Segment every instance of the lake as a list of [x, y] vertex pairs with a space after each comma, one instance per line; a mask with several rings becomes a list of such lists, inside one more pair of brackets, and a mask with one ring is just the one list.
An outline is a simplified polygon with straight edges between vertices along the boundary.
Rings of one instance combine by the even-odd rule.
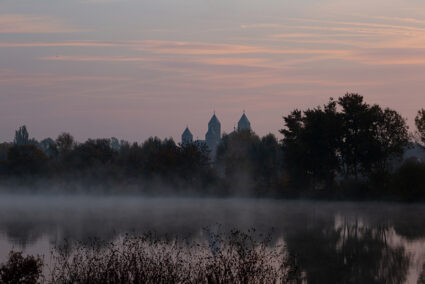
[[0, 200], [0, 262], [4, 261], [10, 249], [21, 250], [30, 254], [41, 254], [48, 258], [52, 249], [66, 240], [75, 241], [82, 241], [95, 237], [112, 241], [127, 233], [135, 234], [152, 231], [161, 235], [178, 236], [193, 240], [206, 239], [205, 228], [224, 232], [234, 228], [245, 230], [255, 228], [258, 232], [271, 233], [274, 241], [284, 243], [288, 250], [296, 255], [298, 264], [304, 275], [306, 283], [416, 283], [419, 276], [423, 271], [425, 260], [425, 205], [416, 204], [294, 201], [255, 199], [165, 198], [149, 198], [124, 196], [29, 196], [1, 195]]

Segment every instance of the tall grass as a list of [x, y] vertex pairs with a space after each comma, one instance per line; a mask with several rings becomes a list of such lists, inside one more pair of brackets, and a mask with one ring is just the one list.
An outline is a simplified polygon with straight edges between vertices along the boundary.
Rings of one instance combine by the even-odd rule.
[[217, 234], [207, 231], [207, 237], [205, 241], [190, 241], [186, 239], [160, 237], [151, 233], [136, 236], [126, 235], [113, 242], [104, 242], [98, 239], [93, 239], [89, 242], [68, 244], [63, 245], [52, 252], [52, 264], [47, 270], [49, 274], [37, 280], [43, 283], [147, 283], [242, 283], [250, 284], [275, 283], [296, 283], [299, 274], [294, 257], [288, 254], [284, 246], [271, 242], [270, 234], [263, 236], [256, 234], [254, 230], [244, 232], [237, 230], [233, 230], [226, 234]]
[[54, 255], [54, 266], [51, 272], [51, 282], [56, 283], [289, 283], [296, 278], [297, 270], [293, 258], [287, 254], [283, 246], [278, 245], [270, 246], [271, 240], [269, 236], [265, 236], [260, 239], [255, 238], [252, 230], [246, 233], [238, 230], [233, 230], [226, 235], [209, 233], [208, 242], [190, 242], [186, 240], [174, 238], [161, 238], [150, 233], [139, 236], [126, 235], [121, 240], [110, 243], [103, 243], [99, 240], [94, 240], [87, 244], [79, 244], [70, 250], [67, 245], [57, 249]]

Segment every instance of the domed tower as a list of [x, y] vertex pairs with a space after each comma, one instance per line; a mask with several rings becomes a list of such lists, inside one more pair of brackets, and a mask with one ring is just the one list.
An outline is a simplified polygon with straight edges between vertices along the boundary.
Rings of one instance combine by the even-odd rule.
[[214, 113], [208, 124], [208, 131], [206, 134], [206, 143], [211, 151], [211, 155], [214, 159], [217, 146], [219, 143], [221, 139], [221, 124], [220, 122]]
[[243, 114], [238, 123], [238, 131], [251, 130], [251, 125], [244, 111]]
[[187, 126], [183, 133], [181, 137], [181, 141], [182, 145], [187, 144], [191, 144], [193, 141], [193, 136], [188, 127]]

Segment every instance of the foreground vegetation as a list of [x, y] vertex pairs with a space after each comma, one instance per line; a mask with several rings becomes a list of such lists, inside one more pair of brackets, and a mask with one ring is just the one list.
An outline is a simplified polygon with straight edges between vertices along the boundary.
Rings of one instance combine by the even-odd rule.
[[225, 236], [212, 233], [209, 238], [209, 243], [189, 243], [183, 240], [173, 239], [161, 239], [151, 234], [147, 234], [136, 237], [127, 235], [122, 240], [111, 243], [104, 243], [98, 240], [79, 244], [72, 247], [66, 246], [57, 249], [53, 254], [53, 264], [48, 270], [48, 274], [43, 275], [43, 260], [39, 257], [28, 256], [24, 258], [20, 252], [11, 252], [7, 263], [0, 265], [0, 283], [139, 283], [294, 283], [299, 276], [294, 257], [286, 254], [285, 249], [278, 245], [270, 246], [270, 238], [266, 236], [257, 240], [253, 232], [244, 233], [240, 231], [234, 230]]
[[409, 133], [405, 119], [394, 110], [366, 103], [361, 95], [347, 94], [337, 100], [330, 99], [324, 106], [305, 110], [295, 110], [283, 118], [284, 125], [280, 132], [284, 137], [279, 141], [272, 133], [261, 138], [251, 131], [239, 131], [224, 135], [218, 147], [216, 157], [211, 157], [206, 145], [197, 143], [181, 145], [169, 139], [150, 138], [141, 144], [111, 139], [90, 139], [83, 143], [77, 143], [69, 133], [63, 133], [55, 140], [48, 138], [41, 141], [30, 139], [26, 127], [17, 129], [14, 142], [0, 144], [0, 187], [9, 188], [30, 187], [33, 191], [37, 188], [60, 188], [61, 192], [75, 192], [82, 188], [84, 192], [91, 192], [96, 190], [156, 194], [238, 195], [295, 198], [360, 199], [375, 199], [417, 201], [425, 201], [425, 162], [414, 158], [403, 159], [404, 153], [413, 146], [425, 150], [425, 110], [419, 111], [415, 121], [417, 132]]

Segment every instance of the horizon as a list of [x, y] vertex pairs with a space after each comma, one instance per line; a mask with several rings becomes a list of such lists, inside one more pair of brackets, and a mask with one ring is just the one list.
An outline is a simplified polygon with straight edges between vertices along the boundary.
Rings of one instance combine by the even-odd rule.
[[425, 106], [424, 84], [425, 3], [417, 0], [360, 2], [329, 0], [278, 1], [270, 0], [260, 2], [236, 0], [231, 2], [203, 1], [190, 0], [184, 3], [161, 0], [156, 2], [129, 0], [80, 0], [61, 2], [4, 0], [0, 13], [0, 87], [2, 91], [0, 98], [0, 141], [12, 141], [15, 130], [22, 125], [28, 126], [30, 136], [39, 140], [48, 137], [56, 138], [61, 132], [69, 132], [79, 141], [101, 137], [114, 137], [130, 141], [143, 141], [150, 137], [171, 137], [178, 142], [187, 124], [195, 137], [203, 138], [207, 130], [207, 123], [215, 109], [222, 124], [223, 132], [231, 132], [245, 109], [255, 132], [261, 136], [271, 132], [279, 137], [278, 130], [283, 127], [282, 117], [295, 108], [305, 109], [326, 103], [330, 97], [339, 97], [348, 92], [358, 93], [364, 96], [366, 102], [394, 109], [407, 119], [412, 132], [416, 112]]

